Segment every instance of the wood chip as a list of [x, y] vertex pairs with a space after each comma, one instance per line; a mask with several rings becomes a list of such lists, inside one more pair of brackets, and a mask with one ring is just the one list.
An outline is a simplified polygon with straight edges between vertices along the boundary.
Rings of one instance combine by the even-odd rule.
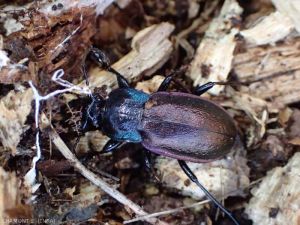
[[286, 108], [280, 111], [278, 115], [278, 120], [280, 124], [282, 127], [286, 127], [288, 122], [290, 119], [293, 113], [293, 110], [288, 107], [286, 107]]
[[299, 1], [291, 0], [272, 0], [272, 2], [278, 11], [284, 15], [292, 20], [295, 27], [298, 32], [300, 32], [300, 6]]
[[268, 224], [269, 225], [299, 225], [300, 198], [299, 179], [300, 163], [299, 165], [300, 157], [300, 153], [296, 153], [289, 161], [287, 165], [283, 167], [278, 167], [269, 172], [258, 187], [251, 190], [253, 196], [246, 207], [245, 211], [253, 222], [254, 225]]
[[293, 31], [295, 27], [294, 24], [290, 18], [277, 11], [276, 11], [267, 16], [261, 20], [252, 27], [248, 29], [241, 31], [240, 33], [244, 38], [247, 44], [254, 46], [269, 44], [273, 44], [278, 41], [283, 39]]
[[[191, 68], [188, 75], [194, 82], [194, 86], [210, 81], [226, 81], [228, 75], [231, 69], [233, 54], [236, 45], [235, 36], [239, 31], [240, 16], [243, 10], [235, 0], [226, 0], [219, 15], [211, 23], [208, 29], [205, 33], [205, 35], [198, 48], [194, 58], [191, 64]], [[217, 95], [225, 88], [222, 86], [216, 86], [208, 92], [211, 94]]]
[[281, 44], [274, 46], [249, 48], [246, 52], [238, 54], [234, 59], [233, 66], [234, 71], [239, 80], [243, 82], [254, 82], [248, 88], [244, 88], [242, 92], [249, 94], [254, 97], [260, 98], [268, 101], [269, 107], [271, 109], [277, 109], [284, 108], [285, 105], [300, 101], [300, 97], [299, 93], [300, 89], [300, 57], [299, 53], [300, 43], [300, 38], [296, 38], [291, 42], [287, 41]]
[[295, 137], [297, 138], [294, 138], [290, 140], [289, 141], [290, 144], [300, 146], [300, 137]]
[[19, 143], [21, 139], [21, 135], [25, 128], [25, 124], [27, 117], [31, 110], [31, 103], [33, 99], [33, 94], [31, 89], [27, 89], [24, 91], [16, 92], [12, 91], [0, 100], [0, 139], [3, 146], [9, 148], [14, 156], [17, 152], [16, 148]]
[[153, 93], [157, 91], [160, 85], [163, 81], [165, 77], [158, 75], [154, 76], [153, 77], [153, 78], [149, 80], [140, 82], [138, 82], [135, 88], [149, 94]]
[[19, 194], [18, 181], [15, 174], [13, 173], [6, 172], [1, 166], [0, 169], [0, 218], [1, 224], [9, 224], [9, 222], [5, 222], [5, 221], [9, 221], [10, 217], [7, 214], [7, 210], [15, 208], [19, 203], [20, 205], [20, 198]]
[[[142, 73], [146, 74], [151, 74], [161, 67], [168, 59], [173, 49], [171, 41], [168, 39], [170, 35], [174, 29], [173, 25], [169, 23], [162, 23], [144, 29], [138, 32], [133, 39], [131, 46], [132, 46], [132, 50], [112, 66], [116, 70], [122, 74], [123, 74], [126, 79], [131, 80], [138, 77]], [[90, 83], [91, 87], [100, 87], [104, 85], [111, 87], [116, 87], [116, 77], [108, 72], [104, 71], [99, 68], [96, 68], [90, 72]]]
[[[203, 185], [206, 188], [214, 195], [218, 198], [224, 198], [231, 196], [243, 195], [243, 189], [249, 185], [249, 169], [247, 165], [247, 159], [243, 155], [243, 151], [241, 146], [233, 149], [238, 153], [234, 156], [208, 163], [187, 163]], [[162, 181], [163, 185], [169, 188], [176, 189], [184, 195], [194, 197], [192, 198], [199, 199], [205, 197], [204, 193], [193, 183], [189, 179], [179, 166], [177, 160], [162, 157], [158, 157], [156, 161], [155, 167], [162, 175]]]

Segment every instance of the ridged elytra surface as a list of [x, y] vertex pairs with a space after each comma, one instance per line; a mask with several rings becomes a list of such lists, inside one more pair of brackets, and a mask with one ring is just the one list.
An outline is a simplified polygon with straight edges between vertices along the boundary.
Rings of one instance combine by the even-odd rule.
[[237, 135], [237, 131], [232, 119], [224, 109], [212, 102], [191, 94], [175, 92], [158, 92], [151, 95], [150, 99], [146, 103], [140, 127], [140, 131], [143, 139], [142, 143], [144, 147], [153, 152], [166, 156], [178, 159], [194, 162], [201, 162], [210, 161], [225, 156], [233, 146]]

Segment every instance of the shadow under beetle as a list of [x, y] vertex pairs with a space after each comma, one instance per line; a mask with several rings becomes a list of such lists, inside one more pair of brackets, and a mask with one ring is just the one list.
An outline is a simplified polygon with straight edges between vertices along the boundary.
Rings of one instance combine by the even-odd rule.
[[[85, 112], [81, 129], [83, 131], [90, 130], [91, 127], [101, 130], [104, 134], [111, 138], [101, 152], [109, 152], [118, 148], [122, 143], [128, 142], [140, 143], [149, 151], [178, 160], [179, 164], [188, 177], [196, 184], [215, 205], [219, 208], [237, 225], [239, 224], [227, 209], [205, 189], [188, 166], [185, 161], [201, 163], [216, 160], [226, 155], [232, 148], [237, 137], [237, 130], [232, 119], [223, 108], [208, 100], [198, 97], [218, 83], [212, 82], [196, 87], [194, 94], [178, 92], [167, 92], [167, 89], [172, 80], [172, 75], [166, 77], [156, 92], [150, 95], [138, 90], [131, 88], [127, 80], [118, 72], [112, 68], [106, 55], [100, 50], [92, 47], [87, 55], [102, 68], [116, 75], [119, 88], [112, 91], [106, 100], [99, 96], [91, 96], [92, 101]], [[150, 168], [149, 153], [146, 150], [146, 166]], [[84, 63], [82, 69], [88, 85], [87, 74]]]

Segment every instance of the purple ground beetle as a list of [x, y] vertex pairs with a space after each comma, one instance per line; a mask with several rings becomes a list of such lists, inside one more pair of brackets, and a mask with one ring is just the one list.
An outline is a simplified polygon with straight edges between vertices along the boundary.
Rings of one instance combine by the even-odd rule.
[[[122, 143], [127, 142], [141, 143], [146, 149], [146, 166], [150, 168], [149, 151], [178, 160], [179, 164], [188, 177], [198, 186], [215, 205], [219, 208], [237, 225], [239, 224], [227, 209], [205, 189], [188, 166], [185, 161], [201, 163], [215, 160], [225, 156], [232, 148], [237, 137], [237, 130], [231, 117], [219, 106], [214, 103], [199, 96], [207, 91], [218, 83], [210, 82], [195, 88], [194, 94], [178, 92], [166, 92], [167, 89], [172, 80], [172, 76], [167, 76], [161, 84], [157, 92], [150, 95], [138, 90], [131, 88], [127, 80], [118, 72], [112, 68], [106, 55], [100, 50], [92, 47], [87, 55], [100, 67], [116, 75], [119, 88], [112, 91], [106, 100], [99, 96], [92, 95], [91, 103], [88, 107], [83, 119], [82, 131], [89, 130], [91, 126], [95, 129], [99, 129], [110, 138], [102, 152], [109, 152], [118, 148]], [[83, 63], [83, 72], [88, 85], [87, 72]]]

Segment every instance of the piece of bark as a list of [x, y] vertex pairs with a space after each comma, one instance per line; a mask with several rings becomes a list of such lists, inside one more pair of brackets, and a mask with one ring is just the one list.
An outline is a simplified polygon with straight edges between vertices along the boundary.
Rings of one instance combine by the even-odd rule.
[[234, 57], [233, 68], [235, 73], [239, 80], [243, 82], [254, 82], [248, 88], [243, 87], [241, 91], [255, 97], [268, 100], [268, 105], [271, 111], [272, 110], [283, 108], [285, 105], [300, 101], [300, 97], [299, 93], [300, 89], [300, 57], [299, 53], [300, 43], [300, 38], [295, 38], [295, 39], [273, 46], [248, 48], [246, 52], [238, 54]]
[[291, 19], [292, 20], [296, 30], [299, 32], [300, 32], [300, 6], [299, 1], [291, 0], [272, 0], [273, 5], [275, 6], [277, 10], [285, 16]]
[[[49, 87], [49, 77], [56, 69], [64, 69], [68, 80], [72, 80], [78, 76], [78, 68], [82, 62], [82, 58], [85, 52], [91, 45], [91, 38], [95, 33], [97, 29], [96, 20], [98, 14], [102, 14], [104, 10], [114, 1], [110, 0], [101, 0], [97, 1], [91, 0], [73, 0], [62, 0], [56, 1], [39, 1], [38, 7], [36, 2], [29, 3], [21, 6], [8, 5], [0, 12], [0, 16], [4, 22], [11, 25], [3, 28], [10, 35], [5, 38], [4, 48], [6, 52], [3, 51], [0, 52], [0, 68], [2, 64], [0, 72], [0, 83], [13, 84], [16, 82], [23, 82], [31, 80], [41, 82], [41, 86]], [[18, 18], [18, 22], [22, 22], [22, 30], [16, 28], [10, 29], [16, 22], [15, 18]], [[4, 58], [9, 51], [9, 62]], [[37, 79], [36, 74], [39, 74], [44, 79]]]
[[[239, 25], [241, 21], [240, 15], [244, 11], [235, 0], [226, 0], [219, 15], [211, 23], [207, 31], [197, 50], [194, 58], [191, 63], [191, 67], [187, 75], [194, 81], [194, 86], [205, 83], [209, 81], [226, 81], [228, 75], [231, 69], [233, 54], [236, 44], [235, 36], [239, 31]], [[217, 86], [208, 91], [211, 94], [218, 95], [224, 88], [224, 86]]]
[[299, 224], [300, 218], [299, 216], [300, 206], [299, 171], [300, 171], [300, 153], [296, 153], [289, 161], [287, 165], [283, 167], [278, 167], [270, 171], [258, 187], [251, 190], [253, 197], [251, 198], [249, 203], [246, 207], [245, 211], [253, 222], [254, 225], [259, 224], [278, 225], [276, 224], [285, 225], [295, 225]]
[[265, 17], [259, 22], [252, 27], [251, 27], [240, 32], [248, 45], [253, 46], [269, 44], [272, 44], [278, 41], [283, 39], [287, 36], [293, 31], [295, 27], [293, 21], [288, 17], [277, 11], [276, 11]]
[[[123, 75], [127, 79], [131, 81], [136, 78], [141, 74], [151, 74], [159, 68], [168, 60], [171, 53], [173, 49], [171, 41], [168, 39], [174, 28], [172, 24], [164, 22], [164, 23], [159, 24], [151, 26], [140, 31], [136, 34], [132, 41], [132, 50], [126, 55], [118, 61], [112, 65], [113, 68]], [[99, 68], [94, 68], [90, 73], [90, 87], [100, 87], [106, 85], [109, 87], [116, 87], [116, 77], [112, 74]]]
[[33, 99], [33, 94], [31, 89], [27, 89], [19, 92], [11, 91], [4, 97], [0, 101], [0, 139], [3, 146], [9, 148], [14, 156], [17, 152], [17, 146], [21, 140], [21, 136], [25, 128], [25, 124], [27, 117], [31, 110], [31, 103]]
[[[237, 145], [232, 150], [237, 153], [233, 156], [231, 155], [224, 159], [206, 163], [188, 163], [189, 166], [206, 189], [219, 199], [225, 198], [229, 196], [240, 196], [244, 195], [243, 189], [249, 185], [249, 169], [247, 165], [247, 160], [244, 155], [244, 150], [242, 146]], [[199, 199], [205, 197], [205, 194], [191, 181], [189, 179], [180, 167], [177, 160], [162, 157], [158, 157], [156, 160], [155, 167], [162, 176], [162, 182], [164, 186], [177, 190], [184, 195], [191, 196], [192, 198]]]

